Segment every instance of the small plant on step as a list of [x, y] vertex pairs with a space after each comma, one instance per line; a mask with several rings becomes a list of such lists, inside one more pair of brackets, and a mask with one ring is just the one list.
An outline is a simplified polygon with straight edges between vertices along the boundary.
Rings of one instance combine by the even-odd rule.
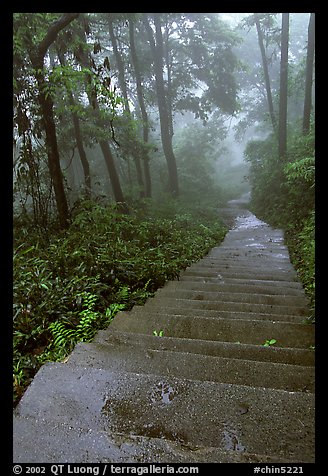
[[268, 347], [273, 345], [276, 344], [277, 340], [275, 339], [267, 339], [263, 345], [264, 346]]
[[163, 336], [164, 332], [163, 330], [158, 331], [154, 330], [153, 333], [154, 336], [161, 337]]

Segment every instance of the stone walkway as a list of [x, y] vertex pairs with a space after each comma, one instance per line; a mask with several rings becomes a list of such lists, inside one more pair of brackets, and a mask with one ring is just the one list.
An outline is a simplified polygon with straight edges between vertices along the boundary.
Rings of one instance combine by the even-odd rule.
[[142, 306], [136, 306], [129, 312], [120, 312], [106, 331], [100, 331], [92, 343], [78, 344], [66, 363], [48, 363], [40, 369], [15, 411], [14, 420], [14, 462], [37, 463], [73, 463], [122, 462], [126, 463], [247, 462], [282, 462], [297, 463], [314, 461], [314, 351], [314, 326], [305, 322], [309, 312], [304, 291], [290, 262], [282, 231], [273, 229], [242, 207], [242, 201], [235, 200], [219, 212], [233, 226], [222, 244], [181, 273], [179, 280], [169, 282]]

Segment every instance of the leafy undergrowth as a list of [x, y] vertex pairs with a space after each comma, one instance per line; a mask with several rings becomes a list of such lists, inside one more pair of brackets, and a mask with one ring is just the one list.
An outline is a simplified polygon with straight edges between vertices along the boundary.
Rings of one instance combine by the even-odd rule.
[[309, 217], [301, 223], [298, 227], [294, 226], [287, 228], [286, 233], [286, 242], [289, 249], [291, 260], [297, 271], [306, 293], [309, 299], [312, 317], [314, 321], [315, 303], [315, 215], [313, 211]]
[[315, 140], [314, 127], [305, 135], [299, 135], [298, 129], [290, 129], [288, 152], [284, 162], [275, 155], [277, 150], [276, 139], [274, 135], [268, 136], [265, 140], [249, 141], [245, 151], [245, 158], [250, 164], [250, 172], [249, 177], [252, 188], [250, 209], [260, 218], [275, 227], [282, 228], [285, 232], [285, 237], [292, 262], [298, 273], [310, 302], [312, 319], [314, 319], [315, 299]]
[[58, 361], [64, 359], [79, 341], [90, 341], [99, 329], [106, 328], [119, 310], [129, 309], [136, 304], [141, 304], [168, 280], [176, 278], [180, 271], [199, 259], [211, 248], [222, 241], [227, 230], [219, 220], [215, 210], [199, 206], [191, 208], [184, 203], [170, 201], [157, 207], [150, 201], [126, 217], [118, 214], [113, 207], [104, 206], [85, 200], [74, 212], [70, 228], [66, 231], [40, 231], [21, 225], [15, 227], [14, 268], [14, 367], [13, 371], [14, 405], [18, 402], [26, 388], [41, 365], [48, 361]]

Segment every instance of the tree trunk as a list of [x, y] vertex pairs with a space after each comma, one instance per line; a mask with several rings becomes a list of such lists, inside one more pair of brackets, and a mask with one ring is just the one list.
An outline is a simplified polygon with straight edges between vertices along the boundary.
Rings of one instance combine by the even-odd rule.
[[[110, 148], [108, 142], [104, 140], [100, 140], [99, 144], [102, 151], [105, 162], [108, 172], [112, 187], [115, 200], [117, 202], [119, 210], [123, 213], [129, 213], [128, 207], [125, 201], [120, 182], [118, 174], [116, 168], [114, 158]], [[98, 101], [97, 94], [95, 90], [88, 90], [87, 93], [89, 102], [95, 113], [96, 120], [101, 127], [101, 122], [99, 106]], [[79, 60], [84, 68], [89, 68], [90, 70], [91, 65], [89, 57], [85, 52], [81, 49], [79, 53]], [[85, 39], [81, 37], [81, 39]]]
[[153, 33], [148, 21], [148, 17], [144, 13], [144, 22], [153, 56], [155, 69], [156, 89], [160, 121], [161, 137], [164, 154], [167, 162], [169, 179], [169, 186], [172, 196], [175, 197], [179, 195], [178, 175], [177, 171], [176, 160], [173, 150], [172, 143], [172, 138], [170, 132], [170, 125], [166, 99], [163, 75], [163, 42], [159, 14], [154, 14], [154, 22], [156, 30], [156, 44], [153, 37]]
[[[80, 125], [80, 121], [77, 113], [73, 112], [71, 114], [74, 129], [75, 139], [77, 146], [84, 174], [85, 192], [87, 198], [91, 198], [91, 183], [90, 168], [89, 164], [84, 147], [83, 142]], [[70, 106], [75, 107], [75, 102], [74, 97], [72, 91], [67, 88], [68, 98]], [[63, 54], [62, 54], [57, 47], [57, 54], [61, 65], [65, 67], [65, 59]]]
[[306, 71], [305, 96], [304, 102], [303, 123], [303, 134], [305, 135], [309, 133], [310, 127], [310, 122], [312, 103], [312, 92], [313, 72], [313, 68], [315, 48], [315, 14], [311, 13], [309, 22], [308, 31], [308, 44], [307, 48]]
[[[141, 112], [142, 119], [143, 135], [143, 140], [147, 145], [149, 134], [149, 128], [148, 115], [146, 109], [142, 91], [142, 83], [138, 59], [136, 51], [134, 33], [134, 24], [132, 18], [129, 21], [129, 32], [130, 46], [131, 60], [134, 70], [136, 82], [137, 94], [139, 104]], [[143, 159], [144, 168], [145, 188], [145, 197], [151, 197], [151, 179], [149, 165], [149, 158], [147, 152], [146, 155]]]
[[[124, 110], [128, 117], [132, 119], [128, 100], [128, 96], [125, 78], [124, 63], [121, 55], [119, 51], [113, 27], [113, 24], [109, 16], [108, 21], [109, 33], [112, 44], [117, 67], [118, 71], [118, 82], [124, 98]], [[138, 155], [132, 151], [132, 155], [135, 165], [136, 170], [137, 180], [140, 190], [140, 196], [142, 199], [145, 195], [144, 184], [140, 159]]]
[[124, 63], [121, 55], [118, 49], [116, 38], [113, 27], [113, 24], [109, 13], [108, 22], [108, 26], [109, 34], [112, 45], [117, 67], [118, 73], [118, 82], [123, 95], [124, 100], [125, 100], [124, 104], [124, 108], [125, 112], [130, 113], [130, 109], [129, 107], [127, 90], [125, 80]]
[[[87, 158], [83, 143], [83, 141], [80, 126], [80, 121], [78, 116], [76, 113], [72, 113], [72, 119], [74, 128], [75, 138], [80, 158], [84, 174], [85, 194], [87, 198], [91, 198], [91, 179], [89, 162]], [[72, 95], [72, 100], [71, 104], [74, 105], [74, 99]]]
[[173, 121], [172, 98], [172, 83], [171, 66], [169, 46], [169, 38], [168, 25], [166, 21], [165, 28], [165, 63], [167, 71], [167, 91], [166, 95], [167, 101], [168, 119], [169, 123], [169, 132], [172, 140], [174, 133]]
[[289, 32], [289, 13], [282, 13], [282, 22], [281, 45], [281, 52], [280, 75], [280, 90], [279, 113], [279, 158], [283, 159], [286, 157], [287, 149], [287, 108], [288, 86], [288, 54]]
[[[109, 145], [107, 141], [101, 139], [99, 142], [104, 158], [113, 190], [115, 200], [118, 204], [119, 210], [123, 213], [128, 213], [128, 208], [124, 198], [118, 174], [116, 168], [114, 158]], [[99, 107], [97, 98], [94, 96], [90, 104], [94, 105], [99, 121]]]
[[263, 40], [263, 36], [259, 19], [258, 14], [255, 13], [255, 22], [257, 30], [258, 38], [259, 45], [261, 53], [263, 69], [264, 75], [268, 106], [272, 125], [274, 131], [276, 130], [277, 124], [276, 118], [274, 112], [272, 97], [270, 81], [269, 73], [268, 68], [268, 64]]
[[[69, 212], [67, 198], [65, 192], [62, 173], [60, 165], [60, 161], [57, 141], [56, 130], [53, 113], [53, 102], [50, 96], [43, 92], [47, 87], [47, 83], [44, 79], [42, 71], [40, 73], [36, 73], [36, 77], [39, 90], [39, 94], [38, 98], [42, 113], [43, 124], [44, 124], [46, 148], [47, 152], [49, 172], [53, 182], [56, 203], [60, 226], [62, 228], [67, 228], [69, 224]], [[34, 68], [40, 70], [43, 68]]]
[[128, 213], [128, 208], [125, 201], [118, 176], [115, 165], [114, 158], [112, 154], [111, 150], [107, 141], [101, 140], [99, 144], [101, 148], [105, 161], [109, 175], [112, 186], [115, 199], [118, 205], [118, 209], [123, 213]]
[[60, 226], [63, 228], [67, 228], [69, 224], [69, 212], [67, 200], [64, 187], [57, 142], [56, 130], [53, 112], [53, 102], [50, 93], [47, 91], [49, 86], [44, 76], [44, 58], [50, 45], [56, 40], [58, 33], [66, 27], [70, 23], [79, 16], [79, 13], [64, 13], [61, 17], [50, 26], [46, 35], [36, 48], [36, 51], [30, 53], [30, 57], [32, 65], [35, 71], [35, 77], [37, 81], [39, 92], [38, 100], [41, 108], [46, 140], [45, 139], [47, 152], [49, 172], [53, 181], [54, 191]]

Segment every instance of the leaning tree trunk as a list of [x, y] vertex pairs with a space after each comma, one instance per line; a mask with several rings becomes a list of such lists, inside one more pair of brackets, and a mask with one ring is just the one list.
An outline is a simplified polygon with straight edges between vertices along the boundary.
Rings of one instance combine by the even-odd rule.
[[164, 154], [167, 162], [169, 181], [169, 186], [172, 196], [175, 197], [179, 195], [178, 173], [177, 172], [176, 159], [173, 151], [172, 142], [172, 138], [170, 132], [170, 124], [164, 85], [163, 72], [163, 41], [159, 16], [158, 14], [154, 14], [154, 21], [156, 32], [156, 44], [154, 39], [152, 30], [148, 21], [147, 14], [144, 14], [144, 22], [153, 56], [155, 69], [156, 89], [160, 121], [161, 137]]
[[[128, 96], [125, 78], [124, 63], [118, 47], [112, 21], [109, 16], [108, 23], [109, 33], [112, 45], [117, 67], [118, 71], [118, 82], [123, 95], [124, 101], [124, 108], [125, 112], [129, 118], [132, 118], [128, 100]], [[136, 170], [137, 180], [140, 191], [140, 197], [142, 198], [145, 196], [143, 175], [139, 156], [132, 151], [132, 155]]]
[[[136, 82], [137, 95], [142, 118], [143, 136], [143, 140], [147, 145], [149, 134], [149, 125], [148, 116], [143, 96], [142, 87], [142, 82], [138, 59], [135, 45], [134, 28], [134, 23], [131, 18], [129, 21], [129, 30], [130, 48], [131, 60], [134, 70]], [[145, 197], [151, 197], [151, 178], [149, 166], [149, 157], [147, 152], [143, 159], [144, 168], [145, 188]]]
[[69, 212], [67, 200], [65, 192], [62, 173], [60, 165], [60, 160], [59, 156], [55, 124], [53, 114], [53, 102], [49, 95], [48, 97], [41, 91], [45, 89], [46, 83], [40, 76], [43, 76], [38, 74], [37, 77], [38, 86], [40, 91], [39, 100], [42, 112], [45, 135], [45, 139], [48, 161], [49, 172], [53, 182], [54, 191], [60, 226], [62, 228], [67, 228], [69, 224]]
[[165, 63], [167, 74], [166, 88], [167, 94], [166, 99], [167, 97], [168, 122], [169, 120], [169, 132], [172, 140], [173, 134], [174, 136], [173, 117], [172, 94], [172, 77], [170, 56], [169, 43], [169, 35], [167, 22], [166, 21], [165, 30]]
[[310, 122], [312, 103], [312, 92], [313, 72], [313, 68], [315, 48], [315, 14], [311, 13], [309, 22], [308, 31], [308, 44], [307, 48], [306, 71], [305, 96], [304, 102], [303, 121], [303, 134], [305, 135], [309, 133], [310, 127]]
[[[91, 183], [90, 167], [88, 159], [85, 150], [82, 137], [79, 118], [77, 114], [73, 112], [72, 117], [73, 124], [76, 143], [83, 170], [84, 176], [84, 187], [85, 195], [89, 200], [91, 197], [91, 192], [92, 188]], [[69, 94], [70, 98], [70, 103], [72, 106], [75, 104], [74, 99], [72, 94]]]
[[[79, 117], [77, 113], [73, 112], [75, 108], [75, 100], [72, 92], [70, 88], [66, 87], [68, 96], [69, 103], [72, 109], [71, 115], [73, 124], [75, 139], [79, 155], [83, 170], [84, 176], [84, 184], [85, 194], [87, 198], [91, 198], [91, 182], [90, 167], [85, 150], [82, 137]], [[64, 56], [57, 47], [57, 53], [61, 66], [65, 66], [66, 64]]]
[[268, 68], [268, 64], [263, 40], [263, 36], [259, 19], [258, 14], [255, 13], [255, 22], [257, 30], [258, 37], [258, 41], [261, 53], [263, 70], [264, 74], [265, 83], [267, 98], [268, 107], [270, 115], [272, 126], [274, 131], [276, 130], [277, 124], [276, 118], [274, 112], [272, 96], [271, 89], [269, 73]]
[[[113, 154], [107, 141], [102, 139], [99, 142], [108, 172], [112, 187], [115, 200], [117, 204], [119, 211], [123, 213], [129, 213], [128, 207], [125, 200], [116, 168]], [[95, 88], [90, 88], [90, 84], [91, 82], [90, 77], [86, 77], [86, 82], [90, 81], [87, 85], [87, 93], [89, 102], [95, 113], [95, 119], [99, 126], [103, 127], [100, 115], [100, 110], [97, 95]], [[84, 68], [91, 69], [91, 63], [88, 55], [84, 51], [83, 49], [79, 49], [79, 61]], [[81, 39], [85, 39], [81, 35]]]
[[69, 212], [67, 200], [64, 188], [63, 178], [61, 168], [57, 142], [56, 129], [53, 111], [53, 102], [51, 96], [47, 91], [49, 90], [49, 85], [45, 78], [44, 71], [44, 59], [50, 45], [56, 40], [58, 33], [66, 27], [70, 23], [79, 16], [79, 13], [65, 13], [55, 22], [51, 25], [46, 35], [37, 47], [35, 51], [30, 52], [30, 57], [34, 71], [35, 77], [37, 81], [39, 92], [38, 98], [42, 114], [42, 118], [45, 132], [45, 138], [48, 160], [48, 165], [50, 174], [53, 181], [54, 191], [60, 226], [63, 228], [67, 228], [69, 224]]
[[282, 22], [281, 45], [281, 52], [280, 75], [280, 90], [279, 113], [279, 147], [278, 151], [279, 155], [279, 158], [283, 159], [286, 157], [287, 149], [287, 108], [288, 86], [288, 54], [289, 32], [289, 13], [282, 13]]

